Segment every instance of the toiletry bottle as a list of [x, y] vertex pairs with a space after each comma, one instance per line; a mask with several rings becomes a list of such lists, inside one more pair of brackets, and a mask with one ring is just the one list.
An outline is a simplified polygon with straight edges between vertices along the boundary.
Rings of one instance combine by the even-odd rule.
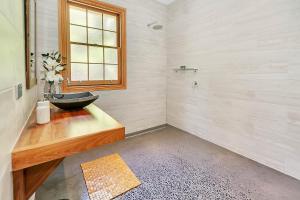
[[37, 124], [45, 124], [49, 122], [50, 122], [50, 102], [48, 101], [39, 101], [38, 103], [37, 101], [36, 116]]

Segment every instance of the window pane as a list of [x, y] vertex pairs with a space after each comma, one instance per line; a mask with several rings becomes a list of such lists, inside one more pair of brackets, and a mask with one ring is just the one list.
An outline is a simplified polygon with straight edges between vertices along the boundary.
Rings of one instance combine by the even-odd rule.
[[90, 27], [102, 29], [102, 13], [90, 11], [88, 11], [88, 26]]
[[86, 28], [84, 27], [77, 26], [71, 25], [70, 28], [70, 39], [73, 43], [74, 42], [86, 43], [87, 39], [87, 37]]
[[105, 65], [105, 80], [118, 80], [118, 66], [116, 65]]
[[88, 43], [91, 44], [95, 44], [102, 45], [102, 30], [93, 29], [89, 28], [88, 31], [88, 38], [89, 36]]
[[118, 64], [118, 56], [117, 49], [111, 48], [105, 48], [105, 53], [104, 51], [105, 57], [105, 63], [112, 64]]
[[84, 81], [88, 80], [88, 66], [87, 64], [71, 63], [71, 81]]
[[113, 32], [105, 31], [104, 32], [104, 45], [107, 46], [111, 46], [116, 47], [117, 45], [117, 34]]
[[98, 47], [90, 46], [89, 49], [89, 62], [92, 63], [103, 63], [103, 49], [102, 47]]
[[71, 44], [71, 62], [87, 62], [87, 46], [83, 45], [81, 45]]
[[69, 10], [70, 12], [70, 23], [73, 24], [81, 25], [86, 26], [86, 10], [84, 9], [72, 6], [71, 5]]
[[105, 14], [103, 14], [103, 29], [107, 30], [116, 31], [117, 25], [117, 21], [116, 16]]
[[103, 74], [103, 65], [101, 64], [90, 64], [89, 67], [89, 80], [102, 80], [104, 79]]

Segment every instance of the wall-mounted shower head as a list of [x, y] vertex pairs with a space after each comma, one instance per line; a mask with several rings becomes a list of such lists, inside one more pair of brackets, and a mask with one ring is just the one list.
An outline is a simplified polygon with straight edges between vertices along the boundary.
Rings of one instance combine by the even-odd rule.
[[148, 24], [147, 23], [147, 27], [152, 28], [154, 30], [161, 30], [163, 27], [164, 26], [157, 23], [159, 22], [156, 21]]
[[155, 25], [151, 28], [155, 30], [160, 30], [164, 27], [162, 25], [156, 24], [158, 25]]

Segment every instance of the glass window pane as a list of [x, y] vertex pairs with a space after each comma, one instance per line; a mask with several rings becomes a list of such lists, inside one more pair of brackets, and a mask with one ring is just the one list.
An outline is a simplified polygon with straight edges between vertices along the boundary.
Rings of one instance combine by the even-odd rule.
[[78, 26], [72, 25], [70, 27], [70, 39], [72, 42], [76, 42], [85, 43], [87, 42], [87, 36], [86, 29], [87, 28]]
[[86, 10], [78, 7], [70, 6], [69, 10], [70, 12], [70, 23], [73, 24], [81, 25], [86, 26]]
[[105, 31], [104, 32], [104, 45], [107, 46], [117, 47], [117, 34], [113, 32]]
[[102, 30], [94, 29], [89, 28], [88, 31], [88, 38], [89, 36], [88, 43], [91, 44], [95, 44], [102, 45]]
[[75, 63], [71, 63], [71, 81], [84, 81], [88, 80], [88, 66], [87, 64]]
[[105, 63], [110, 64], [118, 64], [118, 54], [117, 49], [111, 48], [105, 48], [105, 53], [104, 51], [105, 59]]
[[103, 65], [101, 64], [89, 64], [89, 80], [102, 80], [104, 79], [103, 74]]
[[103, 29], [107, 30], [116, 31], [117, 27], [117, 20], [116, 16], [113, 15], [103, 14]]
[[118, 66], [116, 65], [105, 65], [105, 80], [118, 80]]
[[92, 11], [88, 11], [88, 26], [90, 27], [102, 29], [102, 13]]
[[83, 45], [81, 45], [71, 44], [71, 62], [87, 62], [87, 46]]
[[103, 63], [103, 49], [102, 47], [98, 47], [90, 46], [89, 49], [89, 62], [92, 63]]

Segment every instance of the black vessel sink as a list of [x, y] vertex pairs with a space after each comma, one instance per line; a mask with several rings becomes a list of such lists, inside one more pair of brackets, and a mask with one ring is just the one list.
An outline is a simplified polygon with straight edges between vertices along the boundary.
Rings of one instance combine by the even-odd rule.
[[90, 92], [85, 92], [81, 93], [73, 93], [59, 94], [55, 94], [54, 93], [53, 98], [50, 99], [50, 102], [57, 107], [62, 109], [67, 110], [80, 109], [90, 104], [96, 100], [99, 96], [100, 95], [94, 95]]

